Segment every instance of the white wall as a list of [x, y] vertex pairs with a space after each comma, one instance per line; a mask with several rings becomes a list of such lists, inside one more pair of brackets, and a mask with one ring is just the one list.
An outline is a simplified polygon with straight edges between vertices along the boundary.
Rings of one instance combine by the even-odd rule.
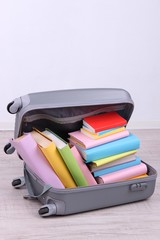
[[135, 110], [129, 126], [135, 128], [160, 128], [160, 122], [160, 26], [160, 1], [156, 0], [136, 0], [132, 1], [124, 0], [58, 0], [24, 0], [6, 1], [0, 0], [0, 97], [1, 101], [0, 106], [0, 129], [12, 129], [14, 122], [14, 116], [7, 113], [6, 109], [6, 105], [15, 98], [28, 93], [40, 91], [45, 91], [59, 89], [98, 87], [117, 87], [124, 88], [130, 92], [135, 102]]

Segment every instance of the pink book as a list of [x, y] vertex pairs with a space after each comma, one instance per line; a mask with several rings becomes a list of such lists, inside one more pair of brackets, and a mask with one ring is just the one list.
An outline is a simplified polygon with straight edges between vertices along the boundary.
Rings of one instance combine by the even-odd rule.
[[96, 185], [97, 183], [95, 179], [92, 175], [90, 171], [84, 162], [80, 154], [75, 146], [71, 148], [71, 150], [75, 158], [76, 159], [79, 166], [89, 185]]
[[102, 183], [111, 183], [121, 181], [127, 180], [140, 175], [148, 173], [147, 172], [147, 168], [146, 164], [142, 163], [141, 164], [131, 167], [114, 172], [107, 174], [101, 176], [96, 178], [97, 182], [97, 183], [101, 184]]
[[11, 139], [10, 141], [13, 146], [14, 146], [18, 153], [22, 158], [29, 168], [40, 178], [46, 183], [51, 185], [51, 186], [55, 188], [59, 188], [63, 189], [64, 187], [63, 185], [55, 173], [52, 169], [48, 162], [45, 158], [41, 151], [38, 147], [37, 144], [33, 138], [30, 133], [27, 134], [22, 136], [16, 139]]
[[126, 137], [129, 135], [129, 131], [128, 130], [124, 130], [124, 131], [119, 132], [103, 138], [97, 139], [92, 139], [88, 137], [82, 133], [80, 132], [82, 131], [77, 131], [69, 133], [70, 137], [69, 140], [72, 144], [76, 144], [81, 147], [86, 149], [94, 147], [108, 142], [114, 141], [121, 138]]

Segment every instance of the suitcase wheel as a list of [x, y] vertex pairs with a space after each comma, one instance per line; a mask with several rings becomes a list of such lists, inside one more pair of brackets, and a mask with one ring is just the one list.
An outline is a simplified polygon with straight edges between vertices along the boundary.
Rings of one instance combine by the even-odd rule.
[[44, 205], [40, 208], [38, 212], [40, 216], [44, 217], [53, 216], [51, 215], [56, 215], [57, 209], [55, 204], [47, 204], [45, 205]]
[[12, 143], [7, 143], [9, 144], [6, 144], [4, 148], [4, 152], [7, 154], [12, 154], [15, 150], [14, 146], [13, 148], [11, 144]]
[[19, 188], [20, 188], [25, 185], [25, 181], [24, 177], [18, 177], [20, 178], [13, 179], [12, 184], [13, 187], [18, 189]]
[[11, 102], [7, 105], [7, 109], [10, 114], [14, 114], [18, 112], [22, 106], [21, 99], [20, 98], [16, 98], [15, 100]]
[[7, 109], [9, 113], [13, 114], [10, 110], [10, 108], [14, 102], [13, 100], [12, 102], [11, 102], [7, 105]]

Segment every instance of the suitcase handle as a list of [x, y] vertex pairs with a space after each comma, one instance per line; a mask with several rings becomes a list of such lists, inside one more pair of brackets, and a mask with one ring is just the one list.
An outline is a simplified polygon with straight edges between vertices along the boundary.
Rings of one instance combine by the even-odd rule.
[[[43, 196], [48, 190], [52, 188], [50, 185], [45, 184], [45, 185], [42, 192], [38, 195], [36, 195], [33, 193], [32, 188], [27, 186], [28, 194], [29, 195], [24, 195], [24, 197], [23, 195], [24, 199], [28, 199], [33, 200], [37, 199]], [[28, 184], [27, 182], [26, 185]]]
[[[31, 200], [36, 199], [43, 196], [46, 193], [53, 187], [49, 186], [51, 185], [45, 184], [42, 191], [39, 195], [35, 195], [32, 189], [27, 170], [24, 167], [24, 172], [25, 180], [27, 188], [29, 194], [24, 196], [25, 199], [29, 199]], [[56, 204], [52, 203], [44, 205], [39, 209], [39, 211], [38, 212], [41, 217], [47, 217], [52, 215], [56, 215], [57, 211], [57, 207]]]

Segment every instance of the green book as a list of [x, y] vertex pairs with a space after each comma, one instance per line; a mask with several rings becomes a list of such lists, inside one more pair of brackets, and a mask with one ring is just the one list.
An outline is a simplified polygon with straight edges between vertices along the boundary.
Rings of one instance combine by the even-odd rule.
[[44, 134], [52, 140], [55, 144], [65, 163], [72, 176], [74, 180], [78, 187], [79, 186], [88, 186], [88, 183], [79, 166], [76, 159], [73, 155], [71, 150], [67, 142], [66, 142], [61, 138], [53, 132], [51, 130], [47, 129], [42, 133]]

